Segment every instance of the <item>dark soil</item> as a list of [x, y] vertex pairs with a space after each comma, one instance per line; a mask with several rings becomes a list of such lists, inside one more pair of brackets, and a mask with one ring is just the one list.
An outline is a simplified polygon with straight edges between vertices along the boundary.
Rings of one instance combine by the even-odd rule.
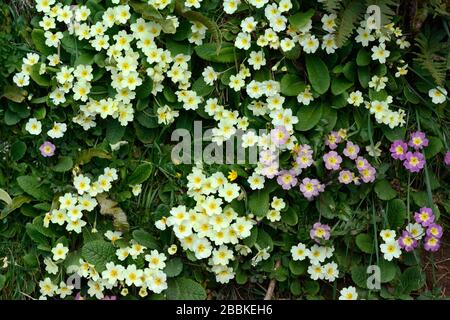
[[[444, 230], [444, 235], [442, 241], [440, 249], [433, 254], [434, 260], [434, 266], [436, 283], [436, 287], [440, 288], [443, 297], [450, 298], [450, 232], [445, 232]], [[427, 254], [424, 254], [424, 265], [426, 273], [427, 279], [427, 286], [430, 290], [434, 287], [433, 284], [433, 265], [431, 255]]]

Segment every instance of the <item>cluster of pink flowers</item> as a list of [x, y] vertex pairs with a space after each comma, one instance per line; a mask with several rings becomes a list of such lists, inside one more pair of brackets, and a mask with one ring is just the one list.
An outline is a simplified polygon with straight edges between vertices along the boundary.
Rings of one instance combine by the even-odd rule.
[[280, 170], [279, 165], [277, 152], [279, 152], [278, 148], [284, 145], [289, 140], [290, 135], [284, 126], [278, 126], [270, 131], [271, 142], [277, 147], [276, 150], [269, 149], [261, 151], [259, 155], [259, 160], [262, 165], [261, 174], [270, 179], [276, 178], [277, 183], [285, 190], [289, 190], [299, 184], [300, 191], [308, 201], [319, 195], [319, 193], [324, 191], [325, 187], [319, 180], [315, 179], [305, 178], [299, 182], [298, 176], [302, 173], [303, 170], [309, 168], [314, 163], [312, 147], [306, 144], [296, 146], [294, 150], [294, 156], [295, 162], [292, 168]]
[[322, 240], [329, 240], [331, 233], [330, 229], [331, 230], [329, 226], [325, 224], [321, 224], [320, 222], [316, 222], [310, 231], [310, 238], [318, 243]]
[[407, 230], [404, 230], [401, 237], [399, 237], [398, 242], [401, 248], [408, 252], [413, 250], [418, 247], [420, 241], [425, 234], [424, 244], [424, 249], [427, 251], [435, 251], [439, 250], [441, 238], [443, 234], [443, 229], [440, 225], [435, 223], [435, 217], [433, 213], [431, 208], [424, 207], [414, 214], [414, 216], [416, 223], [421, 225], [421, 227], [425, 228], [425, 233], [423, 231], [419, 234], [415, 235]]
[[341, 170], [341, 166], [343, 159], [335, 150], [338, 146], [338, 144], [344, 141], [341, 137], [338, 132], [333, 132], [327, 136], [325, 143], [332, 151], [330, 151], [323, 156], [326, 169], [334, 171], [340, 170], [338, 178], [339, 182], [343, 184], [347, 184], [354, 183], [358, 185], [360, 184], [360, 179], [365, 183], [369, 183], [375, 181], [376, 172], [375, 168], [363, 157], [359, 156], [360, 148], [358, 145], [348, 140], [342, 154], [348, 158], [355, 161], [355, 165], [359, 172], [359, 177], [357, 176], [351, 171], [347, 169]]
[[[270, 149], [260, 152], [259, 157], [262, 167], [260, 171], [262, 175], [270, 179], [275, 178], [278, 184], [285, 190], [289, 190], [299, 184], [300, 191], [306, 199], [311, 200], [316, 197], [325, 190], [325, 186], [319, 180], [307, 177], [301, 180], [298, 177], [304, 169], [309, 168], [314, 163], [312, 147], [306, 144], [298, 145], [294, 148], [295, 165], [289, 169], [280, 170], [278, 160], [277, 150], [274, 151]], [[374, 181], [376, 176], [376, 170], [365, 158], [359, 155], [360, 151], [360, 147], [352, 142], [344, 139], [341, 131], [332, 131], [326, 138], [325, 144], [332, 150], [323, 155], [323, 159], [325, 164], [326, 169], [333, 171], [339, 171], [338, 181], [343, 184], [348, 184], [353, 183], [357, 185], [364, 183], [369, 183]], [[290, 137], [289, 132], [282, 126], [278, 126], [271, 130], [270, 134], [272, 142], [278, 147], [286, 143]], [[359, 175], [346, 168], [342, 169], [343, 158], [337, 151], [338, 145], [346, 140], [345, 147], [341, 150], [341, 154], [354, 162]]]
[[414, 217], [416, 222], [420, 224], [426, 228], [426, 236], [424, 242], [424, 246], [425, 250], [430, 251], [437, 251], [440, 246], [440, 240], [443, 234], [443, 228], [439, 225], [435, 223], [435, 217], [433, 213], [431, 208], [423, 207], [419, 211], [415, 213]]
[[[424, 133], [420, 131], [415, 132], [411, 133], [409, 142], [407, 143], [401, 140], [396, 140], [392, 143], [390, 148], [391, 156], [395, 159], [403, 161], [403, 166], [411, 172], [418, 172], [422, 170], [425, 164], [425, 158], [423, 154], [420, 150], [427, 146], [429, 142]], [[413, 148], [413, 152], [408, 150], [408, 146]]]

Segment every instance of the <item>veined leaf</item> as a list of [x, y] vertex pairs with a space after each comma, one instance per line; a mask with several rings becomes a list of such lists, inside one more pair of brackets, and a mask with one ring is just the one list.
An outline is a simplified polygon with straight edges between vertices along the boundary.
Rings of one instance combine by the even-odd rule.
[[326, 65], [321, 58], [313, 55], [306, 55], [306, 67], [308, 75], [309, 80], [311, 84], [312, 88], [320, 94], [324, 94], [328, 89], [330, 85], [330, 80], [329, 71]]
[[241, 55], [235, 48], [233, 44], [229, 43], [222, 43], [220, 50], [217, 53], [216, 47], [214, 43], [208, 43], [195, 47], [195, 51], [198, 56], [204, 60], [212, 62], [223, 63], [234, 63], [235, 61], [240, 59]]
[[168, 288], [166, 292], [167, 298], [170, 300], [206, 300], [206, 293], [203, 287], [198, 283], [193, 280], [186, 278], [172, 278], [174, 279], [169, 279], [168, 284]]

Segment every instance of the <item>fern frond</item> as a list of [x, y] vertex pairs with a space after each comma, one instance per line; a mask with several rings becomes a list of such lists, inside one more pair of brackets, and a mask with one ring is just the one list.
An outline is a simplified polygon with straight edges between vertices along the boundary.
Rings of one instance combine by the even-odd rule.
[[380, 8], [381, 16], [381, 24], [384, 25], [389, 24], [392, 20], [393, 17], [396, 13], [396, 9], [399, 5], [399, 1], [391, 0], [366, 0], [366, 7], [370, 6], [371, 5], [375, 5], [379, 7]]
[[447, 0], [429, 0], [429, 1], [425, 3], [425, 8], [430, 9], [433, 14], [434, 18], [439, 16], [446, 17], [446, 18], [450, 17], [450, 2]]
[[318, 1], [322, 3], [325, 9], [328, 13], [336, 13], [340, 7], [341, 5], [342, 0], [325, 0], [321, 1]]
[[352, 0], [347, 3], [344, 8], [339, 11], [337, 20], [336, 39], [335, 37], [337, 47], [343, 46], [352, 34], [356, 26], [356, 24], [360, 19], [364, 11], [364, 3], [359, 0]]
[[447, 62], [445, 58], [439, 54], [439, 53], [449, 49], [448, 43], [442, 42], [439, 41], [443, 38], [432, 36], [428, 37], [422, 33], [416, 38], [416, 44], [420, 51], [420, 52], [415, 53], [417, 57], [414, 59], [423, 69], [427, 71], [438, 85], [443, 85], [446, 77], [447, 69]]

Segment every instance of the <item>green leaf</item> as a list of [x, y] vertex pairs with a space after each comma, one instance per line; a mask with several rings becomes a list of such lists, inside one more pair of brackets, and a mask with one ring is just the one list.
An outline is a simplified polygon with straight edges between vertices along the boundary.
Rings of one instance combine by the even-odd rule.
[[242, 285], [246, 284], [248, 281], [248, 275], [240, 268], [239, 267], [236, 271], [236, 283]]
[[101, 2], [98, 0], [89, 0], [86, 2], [86, 6], [90, 9], [92, 13], [96, 13], [100, 11], [104, 11], [105, 10], [103, 6], [102, 6], [97, 2]]
[[82, 151], [79, 153], [75, 161], [76, 165], [83, 165], [89, 163], [92, 159], [92, 158], [96, 157], [104, 159], [110, 159], [111, 155], [107, 152], [101, 149], [97, 148], [91, 148]]
[[135, 130], [136, 134], [136, 136], [139, 140], [145, 144], [153, 143], [154, 140], [156, 136], [157, 131], [149, 128], [147, 128], [141, 125], [137, 122], [133, 122], [133, 126]]
[[233, 44], [224, 42], [221, 46], [220, 50], [217, 54], [217, 48], [215, 43], [209, 43], [198, 46], [194, 49], [196, 53], [201, 59], [212, 62], [223, 63], [233, 63], [241, 58], [241, 53], [237, 52]]
[[26, 144], [24, 142], [20, 141], [17, 141], [11, 145], [11, 158], [13, 161], [17, 161], [21, 159], [22, 159], [26, 152], [27, 148]]
[[390, 127], [384, 126], [382, 129], [384, 135], [388, 140], [392, 142], [396, 140], [403, 140], [406, 134], [406, 128], [404, 127], [397, 127], [393, 129], [388, 128]]
[[[331, 100], [331, 108], [336, 109], [340, 109], [348, 106], [347, 97], [349, 96], [345, 93], [342, 94], [337, 96], [333, 96]], [[329, 106], [325, 105], [324, 108], [326, 108]]]
[[249, 209], [252, 213], [259, 217], [263, 217], [266, 215], [270, 208], [269, 197], [269, 192], [267, 188], [263, 188], [265, 189], [254, 191], [249, 197], [249, 202], [248, 200]]
[[79, 54], [82, 49], [92, 49], [90, 45], [88, 43], [78, 40], [74, 35], [70, 35], [68, 31], [64, 31], [63, 34], [63, 38], [61, 39], [60, 46], [66, 51], [75, 57]]
[[302, 291], [301, 290], [301, 286], [300, 281], [296, 280], [290, 283], [290, 289], [291, 293], [295, 296], [297, 296], [301, 295]]
[[0, 188], [0, 200], [4, 202], [5, 203], [7, 204], [5, 205], [10, 205], [12, 203], [12, 199], [8, 193], [3, 189]]
[[82, 256], [88, 263], [93, 264], [98, 272], [105, 270], [105, 266], [108, 262], [115, 261], [116, 257], [115, 252], [116, 250], [112, 244], [103, 240], [95, 240], [86, 243], [82, 248], [81, 252]]
[[35, 225], [31, 223], [27, 223], [25, 227], [26, 231], [26, 232], [31, 239], [38, 244], [45, 246], [49, 246], [48, 245], [47, 237], [39, 231], [38, 227]]
[[392, 229], [396, 229], [402, 227], [406, 218], [406, 213], [407, 209], [405, 204], [402, 200], [398, 199], [394, 199], [390, 201], [389, 200], [388, 205], [386, 211], [387, 219], [389, 223], [390, 228]]
[[286, 281], [289, 275], [288, 269], [283, 266], [280, 266], [280, 267], [271, 272], [270, 276], [268, 277], [276, 279], [277, 281], [282, 282]]
[[[33, 221], [33, 223], [32, 223], [35, 228], [36, 231], [40, 232], [40, 233], [48, 238], [51, 238], [56, 237], [57, 233], [52, 228], [48, 228], [44, 227], [43, 222], [44, 219], [43, 216], [37, 216]], [[22, 211], [27, 207], [24, 207], [20, 210]]]
[[30, 75], [30, 76], [33, 80], [35, 82], [40, 86], [43, 87], [49, 87], [51, 83], [51, 80], [47, 77], [39, 73], [41, 63], [39, 63], [34, 65], [33, 66], [31, 70]]
[[324, 124], [324, 131], [327, 132], [331, 131], [335, 126], [337, 121], [337, 111], [333, 108], [331, 108], [324, 106], [323, 109], [321, 120]]
[[355, 82], [356, 76], [356, 69], [357, 69], [355, 64], [353, 61], [349, 61], [344, 65], [343, 72], [344, 75], [347, 80], [352, 82], [353, 83]]
[[250, 236], [244, 239], [243, 240], [243, 244], [249, 247], [253, 247], [256, 242], [258, 234], [258, 228], [253, 228], [252, 227]]
[[390, 200], [395, 198], [397, 194], [397, 192], [391, 187], [390, 183], [386, 180], [380, 180], [376, 182], [375, 187], [375, 191], [379, 199], [384, 200]]
[[33, 98], [29, 101], [33, 104], [42, 104], [47, 103], [48, 99], [48, 96], [44, 96], [40, 97]]
[[169, 260], [166, 262], [166, 266], [163, 270], [167, 277], [171, 278], [174, 277], [178, 276], [182, 271], [183, 269], [183, 264], [181, 258], [177, 257], [176, 258]]
[[301, 47], [298, 45], [300, 44], [295, 44], [293, 48], [291, 50], [287, 51], [282, 51], [283, 55], [288, 59], [291, 60], [295, 60], [299, 59], [299, 58], [301, 54]]
[[94, 57], [94, 61], [99, 67], [104, 68], [106, 64], [107, 58], [106, 54], [102, 53], [97, 53]]
[[280, 87], [281, 85], [281, 93], [286, 96], [297, 96], [297, 95], [305, 90], [306, 85], [297, 75], [291, 74], [288, 73], [282, 77]]
[[374, 251], [374, 242], [372, 236], [371, 236], [368, 234], [358, 234], [356, 237], [356, 244], [359, 249], [365, 253], [372, 254]]
[[396, 274], [396, 264], [392, 261], [387, 261], [383, 259], [380, 259], [378, 266], [380, 267], [380, 275], [381, 277], [380, 282], [383, 283], [387, 283], [391, 281], [395, 278]]
[[120, 141], [124, 135], [125, 134], [126, 126], [123, 126], [117, 121], [112, 120], [107, 122], [106, 129], [106, 138], [110, 144], [114, 144]]
[[441, 140], [439, 138], [435, 137], [428, 137], [429, 141], [429, 144], [424, 150], [425, 155], [426, 159], [430, 159], [439, 153], [443, 148], [443, 144]]
[[289, 207], [286, 211], [281, 213], [281, 221], [291, 226], [293, 226], [297, 225], [298, 221], [298, 216], [295, 210], [291, 207]]
[[300, 106], [297, 116], [299, 121], [295, 126], [295, 129], [299, 131], [306, 131], [310, 130], [317, 125], [321, 118], [322, 117], [323, 109], [322, 105], [319, 106], [315, 105], [310, 105], [306, 106]]
[[5, 98], [15, 102], [20, 103], [24, 101], [28, 93], [26, 90], [20, 88], [15, 85], [5, 85], [3, 88], [3, 92], [1, 97], [5, 97]]
[[333, 79], [331, 86], [331, 90], [334, 96], [335, 95], [336, 96], [340, 95], [346, 91], [353, 86], [353, 82], [351, 82], [345, 79], [346, 78], [338, 77], [340, 78]]
[[8, 109], [9, 110], [6, 110], [4, 117], [4, 121], [6, 125], [11, 126], [16, 124], [20, 122], [21, 118], [18, 114], [15, 113]]
[[37, 120], [41, 120], [45, 119], [47, 112], [45, 106], [40, 106], [33, 110], [33, 115]]
[[148, 163], [146, 163], [138, 166], [128, 179], [128, 184], [131, 185], [135, 185], [140, 184], [145, 181], [149, 178], [152, 172], [152, 165]]
[[420, 207], [427, 207], [428, 205], [427, 193], [424, 191], [416, 191], [418, 192], [413, 192], [412, 191], [411, 196], [415, 204]]
[[192, 55], [193, 51], [193, 49], [192, 45], [186, 42], [180, 42], [167, 39], [166, 43], [166, 47], [171, 53], [174, 56], [178, 54]]
[[204, 288], [198, 283], [193, 280], [181, 277], [179, 278], [173, 278], [168, 280], [168, 287], [166, 291], [167, 299], [172, 300], [205, 300], [207, 296]]
[[1, 291], [4, 287], [6, 282], [6, 276], [1, 274], [0, 275], [0, 289]]
[[267, 250], [272, 251], [273, 249], [273, 241], [270, 235], [265, 231], [261, 228], [257, 230], [259, 231], [258, 232], [257, 240], [256, 242], [260, 248], [261, 249], [270, 248]]
[[146, 128], [153, 129], [153, 128], [157, 128], [159, 125], [156, 117], [148, 113], [151, 111], [147, 110], [143, 110], [145, 111], [139, 112], [136, 115], [136, 119], [139, 123], [141, 125]]
[[58, 163], [52, 167], [51, 168], [53, 171], [58, 172], [66, 172], [73, 168], [73, 161], [71, 157], [67, 156], [62, 156], [58, 159]]
[[50, 200], [53, 193], [48, 185], [43, 185], [36, 177], [32, 176], [21, 176], [16, 179], [21, 189], [38, 200]]
[[353, 281], [358, 287], [363, 288], [367, 288], [367, 279], [369, 275], [367, 272], [367, 266], [356, 265], [352, 267], [351, 272], [351, 277]]
[[317, 209], [323, 217], [330, 219], [334, 217], [335, 216], [336, 206], [332, 193], [330, 192], [324, 191], [326, 192], [321, 193], [317, 202], [316, 200], [316, 207]]
[[309, 295], [314, 296], [318, 294], [320, 289], [320, 287], [317, 281], [311, 280], [306, 280], [304, 284], [304, 291]]
[[192, 87], [192, 91], [193, 90], [200, 96], [205, 96], [210, 94], [214, 89], [214, 87], [207, 84], [206, 83], [204, 80], [203, 76], [201, 76], [193, 83]]
[[12, 202], [2, 209], [0, 216], [0, 220], [4, 218], [10, 214], [10, 213], [19, 208], [23, 205], [23, 204], [31, 202], [32, 200], [33, 199], [28, 196], [24, 195], [19, 195], [21, 196], [13, 197]]
[[413, 104], [417, 104], [421, 101], [417, 95], [412, 91], [411, 90], [408, 86], [405, 86], [403, 90], [404, 95], [407, 101]]
[[408, 294], [413, 291], [416, 291], [423, 287], [425, 283], [425, 274], [423, 270], [419, 267], [409, 267], [404, 271], [400, 277], [400, 286], [403, 292]]
[[364, 67], [362, 67], [358, 68], [358, 78], [360, 83], [363, 88], [367, 88], [370, 80], [370, 70], [368, 66]]
[[95, 52], [81, 52], [77, 57], [75, 60], [74, 65], [74, 66], [83, 65], [91, 65], [94, 63], [95, 57]]
[[144, 230], [140, 229], [133, 231], [132, 235], [134, 240], [138, 242], [140, 244], [148, 248], [149, 249], [157, 249], [158, 245], [156, 239], [148, 232]]
[[292, 274], [297, 276], [300, 275], [306, 274], [307, 269], [308, 267], [308, 263], [305, 261], [299, 261], [289, 260], [289, 268]]
[[328, 89], [330, 85], [330, 80], [329, 71], [326, 65], [321, 58], [314, 55], [306, 55], [306, 67], [308, 75], [308, 78], [311, 84], [312, 88], [320, 94], [324, 94]]
[[30, 114], [29, 108], [27, 104], [21, 104], [10, 101], [8, 104], [8, 110], [13, 111], [11, 112], [15, 113], [22, 119], [28, 118]]
[[289, 16], [288, 20], [291, 25], [297, 30], [298, 30], [304, 27], [311, 19], [314, 15], [315, 11], [312, 9], [307, 10], [309, 11], [303, 12], [299, 12], [293, 15]]
[[[28, 268], [38, 268], [39, 266], [39, 261], [37, 257], [34, 253], [28, 253], [23, 256], [23, 260], [25, 264]], [[77, 261], [78, 263], [78, 260]]]
[[33, 29], [31, 36], [33, 43], [37, 50], [46, 56], [50, 55], [56, 52], [56, 48], [51, 48], [46, 45], [45, 42], [44, 30], [40, 29]]
[[141, 85], [137, 88], [136, 93], [136, 98], [140, 100], [149, 97], [153, 89], [153, 80], [150, 78], [146, 78]]
[[356, 60], [357, 65], [360, 66], [366, 66], [370, 64], [371, 60], [371, 56], [369, 52], [363, 48], [361, 48], [358, 52]]
[[369, 89], [369, 97], [372, 101], [373, 100], [383, 101], [387, 99], [388, 95], [387, 91], [385, 90], [376, 91], [372, 89]]

